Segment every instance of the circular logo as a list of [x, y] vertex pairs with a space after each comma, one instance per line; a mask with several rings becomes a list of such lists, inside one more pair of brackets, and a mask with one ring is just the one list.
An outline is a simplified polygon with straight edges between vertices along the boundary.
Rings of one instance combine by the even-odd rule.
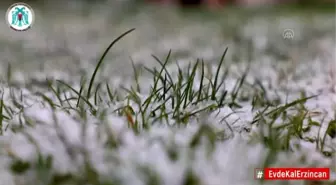
[[294, 31], [291, 29], [285, 29], [283, 32], [283, 38], [286, 39], [293, 39], [294, 37]]
[[28, 4], [24, 3], [15, 3], [9, 7], [6, 13], [6, 20], [8, 24], [10, 27], [11, 28], [16, 31], [25, 31], [29, 29], [32, 25], [34, 21], [34, 12], [33, 10]]

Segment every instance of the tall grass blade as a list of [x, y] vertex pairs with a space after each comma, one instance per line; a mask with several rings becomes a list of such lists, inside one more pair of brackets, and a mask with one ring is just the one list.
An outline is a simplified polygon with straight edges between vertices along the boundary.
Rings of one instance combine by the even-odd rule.
[[228, 48], [226, 48], [220, 60], [220, 62], [217, 69], [214, 82], [214, 86], [212, 90], [211, 100], [215, 100], [216, 98], [216, 92], [218, 80], [220, 70], [224, 60], [225, 56], [227, 52]]
[[89, 99], [91, 94], [91, 90], [93, 86], [94, 81], [99, 68], [104, 60], [104, 59], [106, 56], [108, 52], [115, 44], [116, 43], [122, 38], [128, 34], [135, 30], [135, 28], [134, 28], [132, 29], [131, 29], [122, 34], [110, 43], [110, 44], [106, 49], [98, 62], [94, 71], [94, 73], [93, 73], [90, 81], [88, 90], [86, 98]]

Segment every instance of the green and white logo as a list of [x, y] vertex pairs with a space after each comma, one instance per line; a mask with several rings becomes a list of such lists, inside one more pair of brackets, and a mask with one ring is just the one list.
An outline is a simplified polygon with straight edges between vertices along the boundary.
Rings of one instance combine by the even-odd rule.
[[16, 3], [12, 5], [11, 5], [7, 11], [6, 15], [6, 19], [8, 24], [10, 27], [11, 28], [16, 31], [24, 31], [30, 29], [34, 21], [34, 12], [33, 10], [28, 4], [24, 3]]

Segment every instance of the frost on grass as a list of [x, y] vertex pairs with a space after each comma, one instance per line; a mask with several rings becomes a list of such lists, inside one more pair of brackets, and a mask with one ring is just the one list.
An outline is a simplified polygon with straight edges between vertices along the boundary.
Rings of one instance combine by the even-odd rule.
[[[226, 49], [221, 60], [214, 65], [198, 60], [192, 63], [177, 65], [169, 61], [170, 52], [165, 59], [153, 58], [158, 64], [158, 68], [134, 68], [134, 79], [111, 79], [94, 81], [94, 75], [77, 83], [71, 83], [64, 79], [45, 81], [45, 87], [29, 85], [25, 88], [17, 85], [2, 84], [0, 110], [2, 114], [0, 121], [1, 127], [0, 145], [1, 159], [1, 184], [39, 184], [43, 185], [70, 184], [112, 185], [116, 184], [139, 185], [151, 184], [184, 185], [260, 184], [253, 179], [254, 168], [261, 168], [266, 166], [285, 167], [330, 167], [332, 172], [332, 181], [336, 181], [335, 172], [335, 128], [336, 130], [334, 80], [326, 67], [334, 61], [307, 61], [296, 63], [295, 70], [291, 70], [294, 64], [281, 64], [275, 65], [267, 59], [248, 63], [232, 64], [225, 62]], [[139, 70], [146, 70], [151, 76], [140, 76]], [[281, 184], [281, 182], [264, 182], [264, 184]], [[304, 184], [297, 181], [290, 184]]]

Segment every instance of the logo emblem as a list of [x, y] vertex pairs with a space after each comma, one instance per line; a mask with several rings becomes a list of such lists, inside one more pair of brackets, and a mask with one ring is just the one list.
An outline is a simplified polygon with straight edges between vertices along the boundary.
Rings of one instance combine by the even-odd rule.
[[285, 29], [283, 32], [283, 38], [286, 39], [293, 39], [294, 37], [294, 31], [291, 29]]
[[28, 4], [24, 3], [15, 3], [8, 8], [6, 15], [6, 19], [7, 23], [10, 27], [11, 28], [16, 31], [25, 31], [29, 29], [32, 25], [34, 21], [34, 12], [33, 10]]

